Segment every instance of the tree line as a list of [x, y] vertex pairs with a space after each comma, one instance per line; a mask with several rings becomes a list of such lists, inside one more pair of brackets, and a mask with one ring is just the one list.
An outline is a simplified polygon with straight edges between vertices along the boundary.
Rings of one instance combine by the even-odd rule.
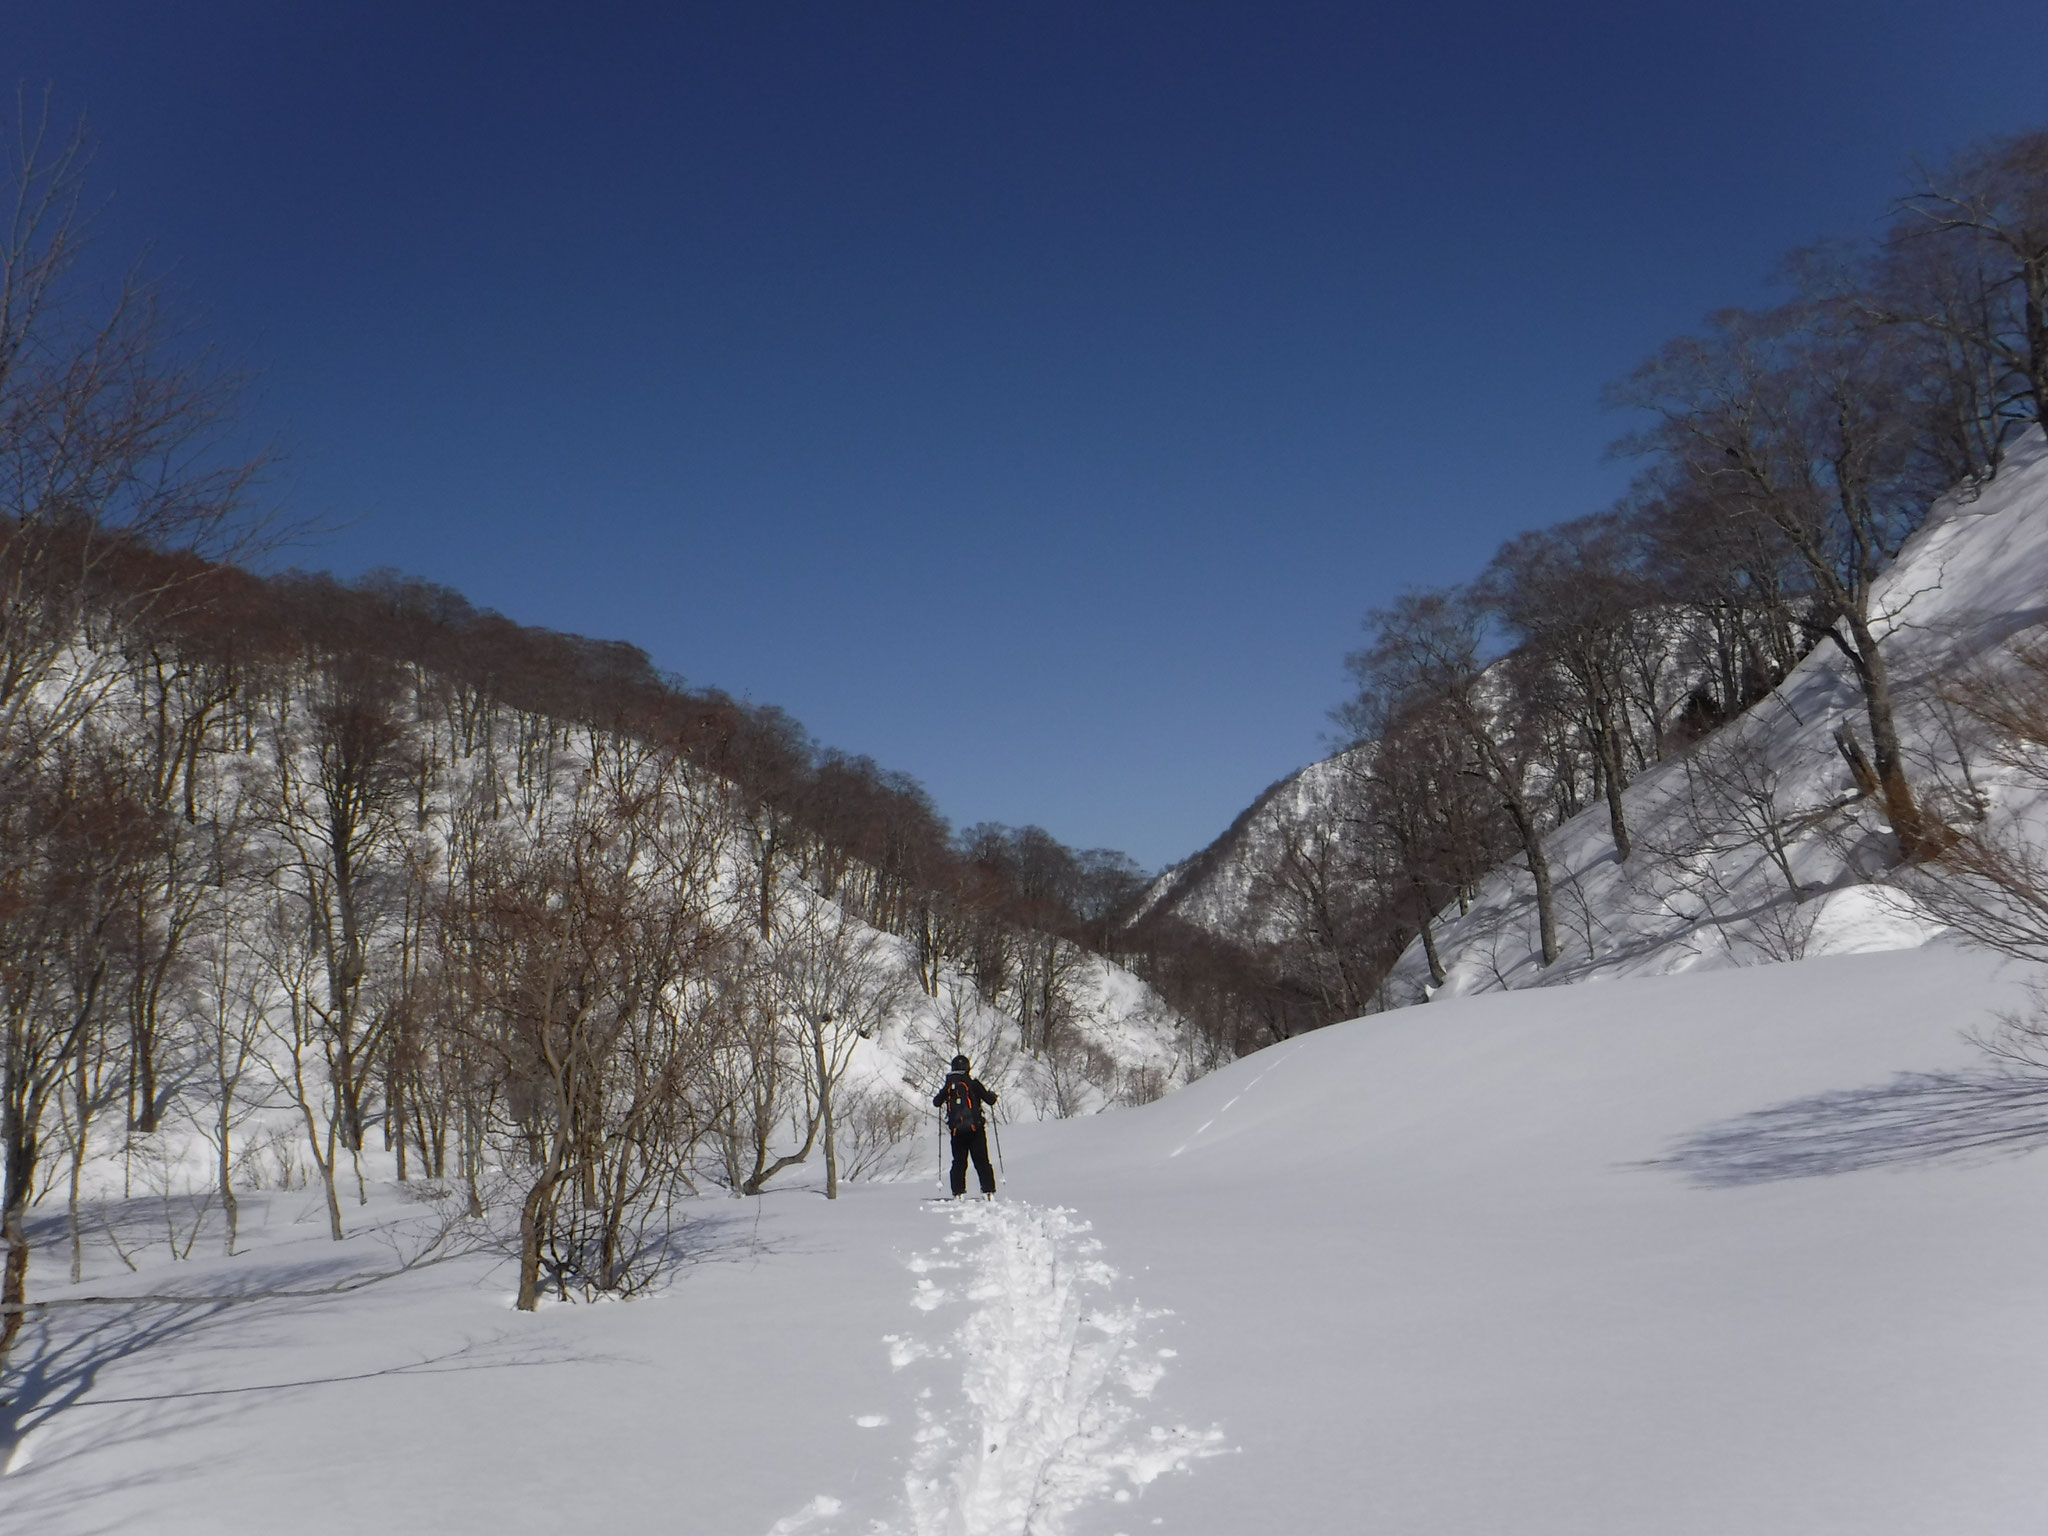
[[[1367, 642], [1346, 660], [1357, 690], [1334, 715], [1355, 744], [1338, 761], [1342, 783], [1331, 816], [1285, 827], [1261, 874], [1253, 902], [1283, 936], [1254, 947], [1265, 970], [1310, 1000], [1318, 1023], [1376, 1007], [1393, 961], [1417, 941], [1436, 985], [1447, 978], [1434, 929], [1446, 911], [1467, 909], [1486, 873], [1511, 861], [1528, 878], [1544, 966], [1559, 959], [1558, 899], [1544, 837], [1589, 807], [1603, 813], [1618, 861], [1638, 855], [1622, 790], [1644, 770], [1694, 745], [1768, 695], [1802, 656], [1822, 645], [1841, 655], [1860, 692], [1861, 720], [1834, 735], [1856, 793], [1880, 808], [1901, 861], [1942, 860], [1966, 834], [1933, 808], [1902, 747], [1886, 615], [1874, 610], [1878, 579], [1940, 494], [1983, 486], [2021, 433], [2048, 415], [2048, 130], [1986, 141], [1919, 175], [1874, 240], [1799, 250], [1784, 265], [1790, 299], [1766, 310], [1728, 309], [1662, 346], [1609, 392], [1643, 424], [1615, 446], [1643, 467], [1617, 506], [1509, 539], [1471, 583], [1407, 594], [1367, 615]], [[1732, 816], [1764, 795], [1759, 766], [1704, 754], [1695, 760]], [[1804, 895], [1783, 857], [1782, 828], [1762, 827], [1793, 890]]]

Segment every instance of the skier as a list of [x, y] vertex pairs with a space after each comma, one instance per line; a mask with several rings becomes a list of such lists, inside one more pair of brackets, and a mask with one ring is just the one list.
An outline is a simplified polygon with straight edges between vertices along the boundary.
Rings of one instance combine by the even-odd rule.
[[932, 1102], [943, 1109], [946, 1128], [950, 1135], [952, 1150], [950, 1177], [953, 1198], [964, 1197], [967, 1163], [971, 1156], [984, 1199], [993, 1199], [997, 1185], [989, 1157], [986, 1124], [981, 1105], [995, 1105], [999, 1096], [971, 1075], [969, 1058], [958, 1054], [952, 1059], [950, 1072]]

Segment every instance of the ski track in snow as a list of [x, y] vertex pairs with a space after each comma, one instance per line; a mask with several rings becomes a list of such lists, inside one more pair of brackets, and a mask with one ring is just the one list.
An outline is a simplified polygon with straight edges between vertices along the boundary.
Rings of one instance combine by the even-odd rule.
[[[1128, 1502], [1157, 1478], [1224, 1450], [1220, 1428], [1141, 1426], [1140, 1412], [1175, 1351], [1147, 1346], [1148, 1324], [1168, 1314], [1114, 1298], [1117, 1272], [1099, 1258], [1101, 1246], [1070, 1210], [1011, 1202], [973, 1203], [948, 1211], [954, 1229], [939, 1248], [908, 1261], [916, 1280], [910, 1304], [925, 1315], [964, 1304], [973, 1308], [943, 1342], [925, 1342], [896, 1334], [883, 1340], [896, 1371], [930, 1358], [959, 1362], [959, 1400], [942, 1407], [929, 1386], [918, 1395], [917, 1423], [897, 1509], [865, 1527], [870, 1536], [1062, 1536], [1073, 1513], [1101, 1501]], [[827, 1494], [773, 1526], [768, 1536], [832, 1530], [844, 1506]]]
[[1185, 1140], [1168, 1154], [1169, 1158], [1177, 1158], [1187, 1151], [1225, 1114], [1243, 1098], [1257, 1088], [1260, 1083], [1300, 1048], [1299, 1042], [1280, 1054], [1235, 1095], [1223, 1105], [1216, 1115], [1205, 1121]]

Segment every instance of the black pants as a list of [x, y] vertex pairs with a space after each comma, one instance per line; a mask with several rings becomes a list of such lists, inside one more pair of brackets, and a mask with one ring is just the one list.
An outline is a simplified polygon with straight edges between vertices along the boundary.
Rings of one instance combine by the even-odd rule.
[[996, 1180], [990, 1161], [985, 1127], [952, 1131], [951, 1135], [952, 1159], [950, 1172], [952, 1192], [956, 1197], [965, 1193], [967, 1163], [971, 1156], [978, 1177], [981, 1192], [992, 1195], [996, 1189]]

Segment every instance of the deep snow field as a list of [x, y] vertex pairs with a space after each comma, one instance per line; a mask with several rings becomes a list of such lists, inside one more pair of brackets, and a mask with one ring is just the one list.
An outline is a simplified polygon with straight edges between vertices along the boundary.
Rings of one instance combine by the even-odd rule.
[[[1144, 1108], [1003, 1130], [1008, 1185], [995, 1205], [934, 1203], [932, 1176], [851, 1186], [836, 1204], [803, 1187], [698, 1205], [687, 1262], [657, 1296], [514, 1313], [509, 1263], [488, 1249], [456, 1254], [344, 1294], [198, 1307], [77, 1308], [29, 1324], [29, 1404], [0, 1494], [0, 1532], [677, 1532], [721, 1536], [1333, 1532], [1543, 1536], [2019, 1533], [2048, 1521], [2048, 1082], [2000, 1079], [1967, 1036], [2030, 999], [2018, 969], [1941, 942], [1923, 949], [1447, 1000], [1368, 1018], [1267, 1049]], [[141, 1271], [95, 1245], [84, 1293], [300, 1291], [395, 1267], [432, 1211], [386, 1187], [348, 1215], [361, 1236], [331, 1244], [314, 1190], [247, 1197], [244, 1255], [169, 1263], [153, 1201], [108, 1211]], [[46, 1218], [33, 1294], [65, 1297], [61, 1218]]]

